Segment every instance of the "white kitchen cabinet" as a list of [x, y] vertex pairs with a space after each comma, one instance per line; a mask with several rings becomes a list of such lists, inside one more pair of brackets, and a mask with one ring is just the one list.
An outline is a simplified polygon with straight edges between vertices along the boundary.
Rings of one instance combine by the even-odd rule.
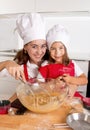
[[35, 12], [58, 12], [62, 11], [60, 12], [65, 11], [90, 11], [90, 0], [0, 0], [0, 14], [5, 14], [20, 13]]
[[90, 11], [90, 0], [36, 0], [36, 7], [35, 8], [37, 12], [55, 12], [70, 11]]
[[16, 90], [17, 85], [18, 87], [19, 81], [14, 79], [13, 77], [0, 77], [0, 100], [3, 99], [9, 99], [16, 91]]
[[[87, 78], [88, 78], [88, 73], [89, 61], [83, 61], [85, 60], [79, 61], [81, 60], [75, 60], [75, 61], [83, 71]], [[86, 96], [87, 86], [88, 85], [83, 85], [78, 87], [78, 91], [84, 96]]]
[[8, 53], [0, 51], [0, 62], [7, 60], [13, 60], [15, 55], [15, 53]]
[[[14, 77], [9, 76], [5, 77], [7, 76], [1, 76], [0, 74], [0, 99], [8, 99], [14, 94], [16, 90], [16, 86], [18, 85], [18, 81], [13, 78]], [[1, 53], [0, 51], [0, 63], [2, 61], [9, 60], [13, 60], [14, 56], [15, 55], [10, 53], [10, 54], [7, 53], [6, 55], [5, 51], [3, 54], [3, 52]]]
[[35, 2], [34, 1], [36, 0], [0, 0], [0, 14], [6, 14], [19, 13], [30, 12], [34, 12], [35, 8]]

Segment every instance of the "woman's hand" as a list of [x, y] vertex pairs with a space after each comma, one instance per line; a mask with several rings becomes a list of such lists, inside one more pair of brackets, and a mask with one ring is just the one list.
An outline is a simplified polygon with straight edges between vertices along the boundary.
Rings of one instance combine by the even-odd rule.
[[14, 77], [14, 78], [18, 80], [19, 78], [23, 78], [21, 79], [25, 82], [26, 81], [24, 73], [22, 67], [19, 65], [14, 61], [6, 61], [5, 67], [8, 71], [10, 75]]

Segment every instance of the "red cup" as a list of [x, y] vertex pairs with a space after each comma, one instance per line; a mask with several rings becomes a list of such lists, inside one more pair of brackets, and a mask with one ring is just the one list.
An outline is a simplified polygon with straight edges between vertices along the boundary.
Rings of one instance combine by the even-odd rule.
[[0, 100], [0, 114], [8, 114], [8, 111], [11, 105], [10, 101], [8, 100]]

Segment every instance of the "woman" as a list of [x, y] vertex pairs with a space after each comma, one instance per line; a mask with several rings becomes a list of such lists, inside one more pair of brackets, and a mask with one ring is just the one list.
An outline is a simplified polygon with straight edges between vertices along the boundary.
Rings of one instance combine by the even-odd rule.
[[[47, 62], [46, 60], [48, 56], [47, 55], [47, 51], [46, 53], [47, 47], [46, 40], [45, 27], [45, 23], [43, 19], [40, 15], [41, 14], [36, 13], [32, 13], [30, 14], [25, 14], [19, 17], [18, 18], [16, 22], [17, 28], [17, 30], [23, 41], [23, 49], [19, 51], [15, 57], [15, 62], [12, 62], [12, 67], [10, 68], [9, 66], [9, 72], [10, 72], [12, 76], [16, 77], [16, 79], [22, 78], [22, 80], [26, 80], [31, 81], [34, 79], [32, 78], [36, 78], [38, 73], [38, 67], [47, 64]], [[3, 74], [7, 75], [6, 74], [5, 68], [4, 70], [0, 72], [0, 75]], [[15, 95], [14, 97], [10, 98], [11, 103], [15, 98], [16, 97]], [[14, 63], [17, 62], [18, 64]], [[25, 74], [25, 79], [24, 77]], [[19, 67], [19, 71], [18, 69]], [[24, 71], [24, 75], [23, 73]]]
[[[40, 15], [41, 14], [36, 13], [32, 13], [30, 14], [25, 14], [19, 17], [18, 18], [16, 22], [17, 28], [17, 30], [23, 41], [23, 49], [18, 52], [14, 58], [15, 62], [11, 62], [11, 69], [9, 66], [9, 72], [11, 72], [11, 76], [12, 75], [17, 78], [16, 79], [20, 78], [20, 76], [22, 76], [24, 69], [26, 81], [28, 79], [37, 77], [38, 69], [38, 67], [44, 64], [47, 64], [47, 61], [44, 60], [48, 58], [46, 51], [47, 47], [46, 42], [45, 25], [45, 23], [43, 19]], [[16, 61], [19, 65], [15, 64]], [[14, 69], [13, 65], [14, 67], [15, 65], [15, 71]], [[3, 72], [0, 73], [1, 74], [3, 74]], [[19, 67], [19, 72], [18, 70]], [[28, 71], [28, 76], [27, 74]]]

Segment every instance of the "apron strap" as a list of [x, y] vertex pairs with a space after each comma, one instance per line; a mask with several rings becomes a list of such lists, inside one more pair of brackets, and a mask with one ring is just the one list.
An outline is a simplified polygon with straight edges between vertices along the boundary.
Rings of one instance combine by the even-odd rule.
[[29, 79], [28, 75], [27, 66], [28, 65], [24, 64], [24, 72], [26, 80], [27, 81], [31, 83], [35, 83], [36, 82], [36, 78], [31, 78]]
[[25, 63], [24, 65], [24, 71], [25, 77], [27, 81], [29, 80], [28, 77], [27, 67]]

